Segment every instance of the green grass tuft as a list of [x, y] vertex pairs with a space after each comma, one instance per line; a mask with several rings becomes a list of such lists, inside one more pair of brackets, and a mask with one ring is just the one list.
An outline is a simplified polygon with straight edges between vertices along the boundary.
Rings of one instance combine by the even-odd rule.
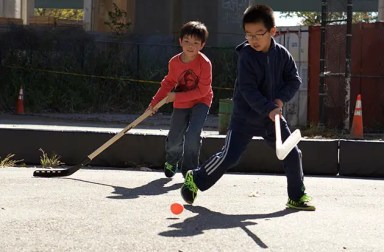
[[58, 154], [52, 153], [51, 156], [50, 156], [40, 148], [40, 149], [38, 150], [42, 152], [42, 156], [40, 156], [40, 162], [42, 167], [45, 168], [54, 168], [59, 166], [64, 164], [66, 164], [60, 161], [61, 156], [56, 155]]
[[14, 167], [19, 163], [23, 161], [24, 160], [15, 160], [12, 158], [16, 155], [14, 154], [9, 154], [3, 159], [2, 160], [0, 156], [0, 168], [10, 167]]

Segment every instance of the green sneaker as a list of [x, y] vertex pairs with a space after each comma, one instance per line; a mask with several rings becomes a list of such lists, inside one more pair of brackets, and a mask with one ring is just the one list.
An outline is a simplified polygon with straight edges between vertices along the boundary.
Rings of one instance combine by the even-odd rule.
[[173, 165], [167, 162], [166, 162], [164, 166], [164, 172], [165, 176], [169, 178], [174, 176], [177, 171], [177, 164]]
[[301, 196], [300, 201], [305, 202], [310, 202], [312, 199], [312, 197], [308, 195], [305, 193], [304, 193], [302, 197]]
[[184, 183], [182, 187], [181, 188], [181, 195], [185, 202], [192, 205], [197, 195], [198, 188], [197, 187], [195, 183], [194, 184], [193, 171], [191, 170], [189, 170], [186, 174]]
[[309, 204], [307, 203], [313, 199], [305, 193], [299, 200], [300, 201], [296, 201], [289, 199], [288, 200], [287, 205], [286, 203], [287, 208], [295, 209], [299, 210], [310, 211], [314, 211], [316, 210], [315, 206]]

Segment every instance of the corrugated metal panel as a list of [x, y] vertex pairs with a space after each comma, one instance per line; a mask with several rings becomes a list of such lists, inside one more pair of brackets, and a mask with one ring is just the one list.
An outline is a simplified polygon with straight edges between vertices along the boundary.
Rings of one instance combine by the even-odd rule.
[[302, 84], [299, 90], [296, 94], [295, 97], [284, 106], [284, 113], [286, 118], [288, 122], [291, 126], [307, 126], [307, 108], [308, 86], [308, 39], [309, 35], [308, 31], [308, 27], [304, 26], [298, 26], [296, 27], [279, 27], [277, 35], [275, 37], [276, 41], [286, 47], [292, 55], [295, 60], [299, 73], [299, 74], [302, 79]]

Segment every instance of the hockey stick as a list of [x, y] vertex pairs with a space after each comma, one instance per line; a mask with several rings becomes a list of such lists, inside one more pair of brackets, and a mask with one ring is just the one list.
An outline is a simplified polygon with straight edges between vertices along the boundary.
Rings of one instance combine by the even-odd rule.
[[301, 137], [301, 133], [299, 129], [297, 129], [282, 143], [281, 135], [280, 120], [280, 115], [276, 113], [275, 118], [275, 124], [276, 144], [276, 154], [278, 159], [280, 160], [284, 160], [285, 158], [291, 151], [300, 141]]
[[[153, 111], [147, 110], [140, 116], [130, 124], [121, 131], [106, 142], [92, 153], [88, 155], [86, 159], [81, 162], [81, 163], [69, 168], [65, 169], [43, 169], [34, 171], [33, 176], [38, 177], [59, 177], [68, 176], [74, 173], [88, 164], [97, 156], [123, 136], [125, 133], [136, 126], [153, 113], [151, 112]], [[162, 106], [166, 103], [167, 97], [166, 97], [153, 107], [156, 112], [161, 106]]]

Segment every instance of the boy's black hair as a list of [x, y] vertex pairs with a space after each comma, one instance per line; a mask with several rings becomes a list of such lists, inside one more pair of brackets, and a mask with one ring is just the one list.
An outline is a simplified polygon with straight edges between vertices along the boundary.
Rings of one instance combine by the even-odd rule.
[[275, 23], [274, 16], [272, 8], [266, 5], [252, 5], [247, 8], [244, 13], [242, 22], [243, 24], [243, 30], [246, 23], [255, 23], [262, 22], [268, 30], [271, 30], [271, 28], [275, 27]]
[[180, 34], [179, 38], [182, 39], [184, 36], [189, 35], [197, 38], [201, 40], [202, 44], [203, 42], [204, 44], [208, 37], [208, 31], [206, 25], [198, 21], [192, 21], [185, 23], [181, 28]]

